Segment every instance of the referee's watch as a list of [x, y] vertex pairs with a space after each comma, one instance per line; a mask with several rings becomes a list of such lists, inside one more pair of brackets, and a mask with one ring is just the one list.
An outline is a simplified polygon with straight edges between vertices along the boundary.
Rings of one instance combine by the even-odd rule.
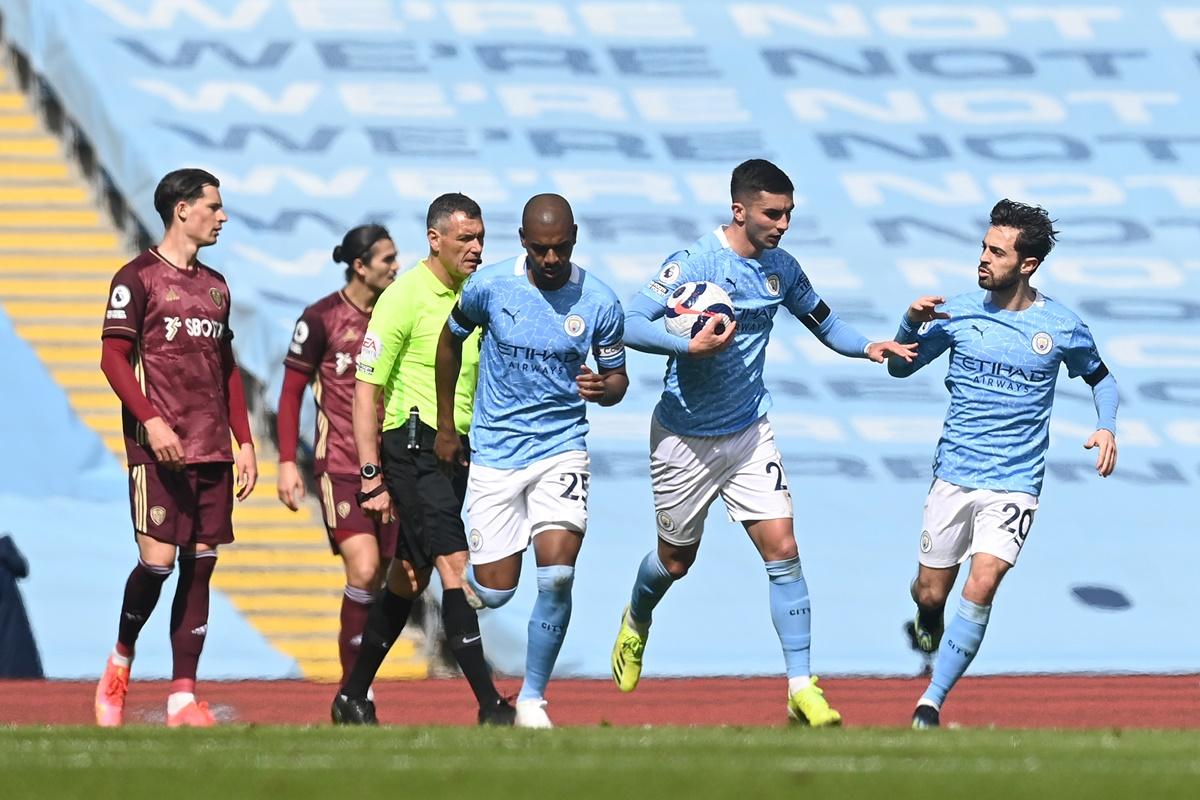
[[360, 477], [364, 480], [371, 480], [380, 477], [381, 473], [380, 467], [377, 465], [372, 463], [368, 463], [361, 466], [360, 471]]

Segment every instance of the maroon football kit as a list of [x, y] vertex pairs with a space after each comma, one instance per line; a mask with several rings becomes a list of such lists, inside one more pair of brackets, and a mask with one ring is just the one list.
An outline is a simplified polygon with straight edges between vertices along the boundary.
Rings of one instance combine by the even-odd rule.
[[159, 464], [150, 448], [145, 428], [132, 408], [122, 403], [123, 429], [129, 466], [132, 513], [135, 531], [178, 546], [227, 543], [233, 540], [231, 520], [233, 487], [231, 438], [227, 378], [231, 365], [230, 292], [222, 275], [198, 262], [188, 268], [176, 267], [150, 248], [120, 269], [112, 280], [101, 338], [117, 337], [132, 342], [131, 365], [148, 403], [181, 438], [187, 468], [176, 471]]
[[314, 470], [326, 526], [336, 551], [336, 538], [357, 533], [376, 533], [383, 558], [389, 558], [394, 550], [398, 523], [381, 524], [367, 516], [356, 502], [355, 495], [361, 487], [358, 456], [353, 434], [352, 416], [356, 379], [356, 359], [371, 315], [355, 305], [340, 289], [305, 308], [295, 327], [284, 366], [309, 377], [317, 407], [314, 446]]

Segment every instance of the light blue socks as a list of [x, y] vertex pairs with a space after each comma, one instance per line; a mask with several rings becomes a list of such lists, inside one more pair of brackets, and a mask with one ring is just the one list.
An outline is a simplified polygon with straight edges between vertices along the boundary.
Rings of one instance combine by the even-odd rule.
[[543, 699], [545, 691], [566, 634], [572, 610], [572, 588], [575, 570], [571, 565], [552, 565], [537, 567], [538, 594], [528, 624], [527, 654], [524, 681], [518, 697], [518, 701]]
[[644, 628], [650, 625], [653, 610], [661, 600], [674, 581], [674, 580], [661, 561], [656, 550], [651, 550], [640, 563], [632, 593], [629, 614], [633, 621]]
[[931, 682], [922, 698], [940, 709], [948, 693], [970, 665], [984, 637], [992, 605], [983, 606], [962, 598], [957, 613], [947, 626], [935, 659]]
[[798, 556], [789, 559], [763, 562], [770, 581], [769, 592], [769, 602], [772, 619], [778, 634], [783, 651], [787, 675], [791, 678], [807, 678], [810, 673], [811, 618], [809, 593]]

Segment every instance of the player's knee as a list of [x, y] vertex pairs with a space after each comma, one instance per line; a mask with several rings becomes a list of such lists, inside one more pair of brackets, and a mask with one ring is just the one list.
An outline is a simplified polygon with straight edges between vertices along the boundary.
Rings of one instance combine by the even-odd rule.
[[943, 587], [931, 584], [916, 583], [913, 588], [912, 595], [917, 605], [929, 609], [939, 609], [945, 607], [948, 597], [948, 593]]
[[999, 576], [976, 576], [972, 575], [964, 586], [962, 594], [963, 598], [973, 603], [981, 605], [990, 605], [993, 601], [999, 585]]
[[379, 577], [379, 571], [378, 564], [364, 563], [346, 563], [346, 581], [348, 585], [358, 589], [373, 590], [378, 589]]
[[664, 568], [673, 580], [678, 580], [687, 575], [695, 559], [694, 554], [667, 554], [665, 555], [660, 552], [660, 559]]
[[549, 565], [537, 567], [537, 583], [539, 592], [543, 592], [558, 595], [569, 595], [573, 585], [575, 570], [574, 566], [564, 565]]
[[471, 585], [476, 595], [484, 606], [491, 609], [500, 608], [512, 599], [516, 592], [516, 588], [506, 589], [493, 589], [480, 585], [472, 580]]
[[776, 584], [786, 584], [793, 583], [803, 580], [803, 575], [799, 556], [793, 556], [789, 558], [765, 561], [764, 565], [770, 581]]

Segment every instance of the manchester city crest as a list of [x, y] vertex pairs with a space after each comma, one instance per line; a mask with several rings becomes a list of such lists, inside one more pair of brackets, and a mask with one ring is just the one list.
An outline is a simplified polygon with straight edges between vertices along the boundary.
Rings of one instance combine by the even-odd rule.
[[564, 322], [564, 330], [571, 336], [576, 337], [580, 335], [584, 332], [586, 326], [583, 318], [575, 313], [567, 316]]
[[772, 296], [779, 296], [781, 289], [781, 284], [779, 276], [776, 274], [771, 274], [766, 278], [765, 287], [768, 293]]
[[1044, 355], [1050, 352], [1053, 347], [1053, 340], [1049, 333], [1043, 332], [1038, 332], [1032, 337], [1031, 344], [1032, 350], [1039, 355]]

